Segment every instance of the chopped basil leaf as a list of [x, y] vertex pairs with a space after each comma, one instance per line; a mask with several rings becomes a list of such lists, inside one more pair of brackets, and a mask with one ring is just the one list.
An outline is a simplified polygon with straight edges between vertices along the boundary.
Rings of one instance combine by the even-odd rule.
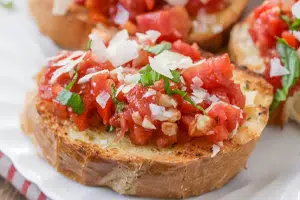
[[285, 15], [282, 15], [280, 16], [282, 20], [284, 20], [287, 24], [290, 30], [298, 30], [300, 26], [300, 19], [295, 19], [295, 20], [293, 23], [289, 16]]
[[292, 22], [289, 16], [285, 15], [281, 15], [280, 18], [287, 23], [287, 24], [290, 28], [292, 26]]
[[112, 83], [111, 87], [112, 93], [112, 98], [113, 102], [116, 106], [116, 111], [117, 113], [121, 112], [124, 108], [125, 107], [125, 103], [123, 102], [121, 102], [117, 99], [116, 94], [116, 89], [114, 85]]
[[192, 99], [189, 97], [187, 92], [177, 89], [172, 90], [170, 87], [169, 79], [166, 77], [164, 77], [164, 87], [166, 94], [170, 95], [174, 95], [176, 94], [182, 96], [184, 100], [185, 100], [198, 109], [202, 111], [203, 111], [204, 114], [206, 114], [206, 111], [200, 106], [194, 103]]
[[299, 77], [300, 65], [300, 61], [296, 51], [291, 47], [290, 47], [286, 41], [280, 38], [277, 38], [277, 50], [280, 56], [281, 60], [286, 68], [290, 73], [283, 76], [282, 79], [282, 88], [277, 90], [275, 94], [273, 102], [271, 106], [270, 111], [273, 111], [280, 103], [281, 102], [285, 101], [288, 95], [290, 89], [294, 86], [297, 81]]
[[296, 19], [292, 25], [291, 28], [293, 30], [298, 30], [300, 27], [300, 19]]
[[147, 65], [140, 70], [141, 76], [141, 78], [139, 82], [145, 86], [149, 86], [153, 85], [155, 81], [159, 81], [161, 79], [161, 75], [153, 70], [152, 69], [150, 66], [151, 65]]
[[79, 94], [77, 94], [69, 91], [72, 88], [78, 77], [78, 75], [77, 71], [76, 71], [74, 76], [71, 81], [66, 87], [66, 88], [62, 90], [56, 98], [56, 99], [59, 103], [63, 105], [70, 106], [75, 113], [77, 114], [81, 114], [84, 110], [84, 104]]
[[153, 46], [146, 46], [143, 48], [144, 50], [156, 55], [160, 54], [161, 53], [166, 50], [170, 50], [172, 48], [172, 44], [168, 42], [164, 42]]
[[14, 5], [12, 1], [8, 1], [10, 2], [0, 2], [0, 5], [5, 8], [10, 9], [12, 9]]
[[111, 126], [107, 126], [105, 130], [107, 132], [112, 132], [116, 130], [116, 127], [109, 125]]
[[173, 76], [173, 77], [172, 81], [176, 83], [180, 83], [181, 82], [180, 77], [180, 72], [176, 70], [172, 70], [171, 72]]
[[90, 50], [91, 48], [92, 40], [90, 39], [87, 44], [87, 50]]
[[60, 102], [63, 105], [70, 106], [75, 113], [78, 114], [82, 114], [80, 113], [84, 112], [84, 104], [79, 94], [73, 93], [68, 90], [64, 89], [57, 97], [56, 100]]

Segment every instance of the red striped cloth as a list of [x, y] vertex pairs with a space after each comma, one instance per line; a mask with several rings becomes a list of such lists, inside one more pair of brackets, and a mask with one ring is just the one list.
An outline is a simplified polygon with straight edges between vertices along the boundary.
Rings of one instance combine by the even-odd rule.
[[46, 195], [42, 192], [40, 190], [37, 186], [24, 178], [16, 169], [9, 158], [0, 151], [0, 175], [8, 181], [28, 199], [31, 200], [50, 200], [50, 199], [46, 197]]

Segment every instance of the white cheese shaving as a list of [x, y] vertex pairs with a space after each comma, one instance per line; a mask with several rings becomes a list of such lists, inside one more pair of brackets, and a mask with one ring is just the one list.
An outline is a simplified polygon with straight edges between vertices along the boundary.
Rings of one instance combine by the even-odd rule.
[[124, 68], [121, 66], [114, 69], [115, 70], [110, 71], [110, 74], [117, 74], [117, 79], [120, 81], [124, 80], [124, 75], [122, 73], [124, 72]]
[[130, 90], [134, 88], [136, 84], [130, 84], [125, 86], [124, 86], [122, 90], [123, 93], [125, 94], [129, 92]]
[[215, 157], [219, 152], [220, 151], [220, 147], [214, 144], [212, 146], [212, 151], [211, 158]]
[[291, 73], [283, 66], [282, 66], [279, 58], [272, 58], [270, 61], [270, 67], [271, 65], [270, 73], [270, 77], [282, 76]]
[[134, 74], [130, 74], [125, 76], [124, 81], [126, 84], [131, 84], [138, 83], [138, 82], [140, 79], [141, 75], [138, 73]]
[[191, 97], [194, 102], [194, 103], [199, 104], [202, 102], [203, 102], [203, 100], [208, 98], [209, 96], [208, 92], [204, 89], [200, 88], [196, 89], [193, 89], [192, 96], [193, 97]]
[[143, 96], [143, 98], [148, 98], [146, 97], [152, 96], [156, 94], [156, 91], [152, 89], [148, 89], [148, 90]]
[[121, 92], [125, 85], [120, 85], [117, 90], [116, 92], [116, 96], [119, 96], [117, 95]]
[[84, 53], [83, 55], [75, 60], [70, 61], [68, 64], [56, 70], [53, 74], [50, 80], [50, 83], [53, 84], [54, 84], [58, 77], [65, 73], [66, 73], [74, 69], [74, 67], [80, 63], [81, 62], [82, 62], [86, 54]]
[[75, 52], [71, 52], [73, 53], [67, 57], [66, 58], [61, 60], [51, 66], [63, 66], [68, 64], [73, 61], [74, 58], [81, 56], [84, 54], [84, 51], [73, 51]]
[[238, 130], [239, 126], [239, 124], [240, 123], [236, 122], [236, 126], [234, 130], [232, 132], [230, 137], [233, 138], [236, 134]]
[[173, 6], [185, 6], [188, 2], [188, 0], [165, 0], [167, 3]]
[[295, 17], [299, 19], [300, 17], [300, 1], [296, 2], [294, 5], [293, 3], [292, 9], [292, 13]]
[[96, 61], [100, 62], [101, 63], [107, 61], [109, 57], [106, 47], [103, 40], [100, 35], [95, 32], [94, 32], [90, 34], [89, 37], [92, 40], [91, 45], [91, 50], [94, 57]]
[[125, 41], [129, 39], [129, 35], [127, 30], [125, 29], [124, 29], [120, 31], [115, 34], [114, 37], [110, 40], [109, 45], [115, 45], [121, 42]]
[[104, 109], [106, 106], [108, 99], [109, 101], [110, 95], [110, 94], [104, 91], [102, 91], [96, 98], [97, 103], [99, 104], [102, 109]]
[[109, 73], [109, 71], [107, 70], [103, 70], [93, 73], [88, 74], [78, 80], [78, 84], [80, 84], [88, 82], [92, 77], [100, 74]]
[[73, 2], [73, 0], [55, 0], [53, 1], [52, 14], [56, 16], [61, 16], [66, 14], [69, 8]]
[[168, 112], [166, 113], [165, 107], [159, 106], [155, 104], [152, 104], [152, 102], [149, 106], [152, 116], [153, 119], [156, 120], [163, 121], [167, 120], [170, 116], [170, 112]]
[[246, 91], [248, 92], [244, 92], [246, 93], [244, 94], [246, 98], [246, 106], [255, 106], [255, 98], [257, 94], [257, 91]]
[[173, 78], [173, 76], [170, 70], [181, 69], [187, 68], [193, 64], [193, 62], [191, 58], [186, 56], [181, 55], [181, 54], [166, 50], [161, 53], [153, 58], [151, 57], [149, 57], [149, 62], [152, 69], [157, 72], [171, 79]]
[[209, 97], [209, 99], [212, 103], [216, 103], [220, 101], [220, 99], [215, 95], [213, 95]]
[[193, 85], [192, 83], [191, 87], [193, 89], [197, 89], [201, 88], [202, 84], [203, 86], [203, 82], [199, 77], [196, 77], [192, 78]]
[[149, 40], [154, 43], [155, 43], [157, 39], [161, 36], [161, 33], [157, 31], [153, 30], [149, 30], [145, 32], [147, 33], [146, 34], [140, 33], [136, 33], [137, 39], [138, 37], [139, 42], [143, 43], [147, 41], [148, 40]]
[[150, 123], [152, 122], [150, 121], [146, 118], [145, 117], [142, 123], [142, 127], [147, 128], [145, 129], [150, 129], [154, 130], [157, 128], [153, 125], [155, 124]]

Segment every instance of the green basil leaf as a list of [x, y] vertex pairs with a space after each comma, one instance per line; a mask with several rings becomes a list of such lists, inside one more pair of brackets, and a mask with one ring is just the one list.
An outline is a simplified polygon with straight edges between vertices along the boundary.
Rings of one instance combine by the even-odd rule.
[[150, 72], [152, 69], [150, 65], [148, 63], [147, 65], [142, 68], [141, 68], [139, 72], [142, 74], [144, 74]]
[[77, 114], [82, 114], [80, 113], [84, 112], [84, 104], [79, 94], [73, 93], [66, 89], [62, 90], [56, 99], [60, 104], [65, 105], [71, 107], [73, 111]]
[[164, 42], [153, 46], [146, 46], [143, 48], [144, 50], [156, 55], [160, 54], [161, 53], [166, 50], [170, 50], [172, 48], [172, 44], [168, 42]]
[[176, 70], [172, 70], [171, 72], [173, 76], [173, 77], [172, 81], [176, 83], [180, 83], [181, 82], [180, 77], [180, 72]]
[[87, 44], [87, 48], [85, 49], [90, 50], [91, 48], [92, 40], [90, 39]]
[[78, 73], [76, 70], [75, 73], [71, 81], [66, 87], [66, 88], [64, 89], [69, 90], [72, 88], [76, 81], [78, 77]]
[[124, 102], [121, 102], [117, 99], [116, 94], [116, 89], [114, 85], [112, 83], [111, 87], [112, 93], [112, 97], [113, 103], [114, 103], [116, 107], [116, 111], [117, 113], [122, 112], [123, 108], [124, 110], [125, 104]]
[[116, 129], [116, 127], [109, 125], [111, 126], [107, 126], [105, 129], [106, 132], [114, 132]]
[[297, 18], [293, 23], [291, 26], [291, 29], [294, 30], [298, 30], [300, 27], [300, 19]]
[[277, 38], [277, 45], [276, 47], [281, 59], [281, 60], [286, 68], [290, 73], [282, 77], [282, 88], [277, 90], [275, 94], [273, 102], [270, 108], [270, 111], [272, 111], [282, 102], [286, 100], [290, 89], [293, 87], [299, 78], [300, 72], [299, 74], [300, 68], [300, 61], [297, 52], [291, 47], [290, 47], [286, 41], [280, 38]]
[[281, 15], [280, 17], [283, 21], [287, 22], [285, 23], [289, 26], [289, 30], [291, 28], [292, 24], [292, 22], [289, 16], [285, 15]]
[[14, 5], [15, 4], [11, 1], [7, 2], [2, 2], [1, 0], [0, 4], [1, 6], [8, 9], [12, 9]]

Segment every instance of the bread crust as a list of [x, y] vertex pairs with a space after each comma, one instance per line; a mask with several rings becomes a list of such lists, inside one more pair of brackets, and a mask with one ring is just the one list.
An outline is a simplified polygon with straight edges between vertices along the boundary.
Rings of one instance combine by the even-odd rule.
[[[259, 55], [261, 54], [254, 44], [248, 31], [250, 25], [245, 21], [238, 24], [232, 29], [229, 44], [229, 51], [231, 58], [236, 64], [241, 66], [245, 66], [249, 69], [258, 73], [263, 74], [265, 70], [265, 66], [263, 58]], [[282, 126], [290, 119], [294, 120], [300, 124], [300, 110], [299, 106], [300, 98], [300, 90], [298, 89], [292, 96], [288, 97], [286, 101], [281, 103], [272, 113], [270, 117], [270, 123]]]
[[30, 11], [32, 15], [35, 19], [38, 25], [41, 32], [49, 37], [62, 48], [71, 49], [85, 49], [87, 44], [88, 39], [88, 35], [89, 35], [94, 25], [86, 21], [78, 19], [78, 11], [72, 11], [68, 12], [65, 16], [52, 16], [52, 10], [53, 0], [29, 0], [28, 2]]
[[[79, 132], [74, 129], [74, 125], [69, 120], [59, 120], [46, 110], [47, 103], [39, 98], [33, 93], [29, 93], [22, 120], [23, 128], [32, 138], [42, 156], [62, 174], [80, 183], [93, 186], [106, 186], [121, 194], [134, 195], [144, 197], [177, 198], [182, 198], [199, 195], [221, 187], [246, 167], [247, 159], [254, 148], [268, 120], [268, 108], [272, 100], [272, 88], [261, 76], [254, 74], [246, 69], [237, 69], [234, 73], [234, 79], [244, 87], [247, 85], [248, 89], [255, 90], [259, 93], [256, 99], [256, 106], [246, 110], [248, 116], [247, 123], [239, 128], [238, 132], [232, 140], [224, 142], [224, 146], [218, 154], [212, 158], [212, 144], [200, 138], [194, 139], [191, 143], [160, 149], [150, 146], [139, 147], [132, 144], [126, 136], [119, 144], [110, 143], [113, 139], [113, 133], [106, 133], [102, 130], [91, 130], [87, 132]], [[104, 137], [109, 145], [101, 142]]]
[[[39, 27], [41, 32], [54, 40], [61, 47], [69, 49], [84, 49], [88, 39], [88, 35], [95, 26], [87, 20], [87, 11], [83, 9], [72, 9], [64, 16], [52, 16], [52, 8], [53, 0], [29, 0], [29, 8]], [[215, 14], [216, 16], [216, 23], [222, 26], [223, 30], [221, 33], [215, 34], [211, 32], [203, 33], [196, 32], [192, 30], [187, 40], [190, 42], [197, 42], [202, 48], [213, 51], [217, 51], [228, 41], [229, 31], [231, 27], [239, 18], [246, 7], [249, 0], [228, 0], [229, 6], [225, 9]]]

